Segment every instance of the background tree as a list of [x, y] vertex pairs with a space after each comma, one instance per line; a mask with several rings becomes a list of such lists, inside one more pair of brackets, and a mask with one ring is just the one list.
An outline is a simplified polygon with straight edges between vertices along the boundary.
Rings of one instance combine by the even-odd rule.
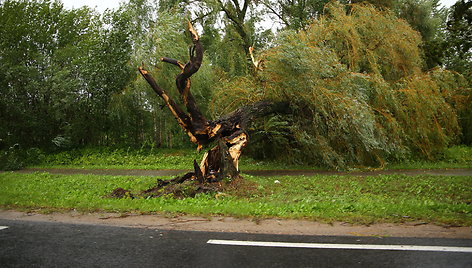
[[272, 37], [272, 31], [257, 26], [264, 14], [258, 7], [260, 3], [250, 0], [202, 0], [197, 2], [192, 11], [194, 20], [193, 21], [201, 24], [203, 28], [202, 41], [208, 50], [208, 55], [212, 63], [220, 67], [231, 76], [240, 75], [251, 74], [252, 69], [252, 63], [250, 59], [249, 47], [260, 49], [267, 47], [269, 41]]
[[471, 27], [472, 23], [472, 1], [459, 0], [452, 6], [448, 16], [446, 31], [446, 55], [445, 64], [448, 69], [456, 71], [464, 75], [467, 79], [469, 83], [462, 84], [461, 88], [462, 94], [466, 96], [465, 100], [463, 100], [463, 105], [459, 105], [457, 108], [460, 123], [463, 130], [462, 142], [466, 144], [472, 144], [472, 58], [472, 31]]
[[91, 10], [85, 8], [66, 11], [59, 2], [41, 1], [4, 1], [0, 7], [1, 21], [2, 27], [0, 31], [1, 69], [0, 82], [2, 96], [0, 100], [1, 120], [0, 138], [5, 146], [17, 143], [25, 147], [37, 146], [45, 148], [53, 146], [69, 146], [89, 144], [104, 144], [106, 139], [104, 133], [108, 127], [107, 108], [112, 94], [122, 88], [130, 81], [131, 70], [128, 64], [131, 46], [128, 41], [127, 24], [121, 15], [114, 13], [105, 14], [102, 18]]
[[407, 0], [401, 0], [396, 6], [396, 11], [399, 17], [404, 19], [409, 23], [412, 28], [416, 30], [421, 34], [423, 42], [421, 46], [424, 56], [426, 69], [430, 69], [437, 66], [442, 66], [444, 59], [444, 53], [446, 44], [444, 38], [444, 31], [447, 13], [445, 9], [440, 7], [439, 0], [423, 0], [419, 1]]
[[[290, 29], [298, 31], [304, 29], [311, 24], [313, 20], [324, 14], [324, 6], [331, 1], [329, 0], [266, 0], [261, 2], [261, 4], [264, 8], [265, 13], [269, 15], [273, 21], [277, 21], [286, 29]], [[344, 4], [357, 4], [361, 3], [366, 4], [370, 4], [380, 9], [393, 9], [396, 5], [397, 1], [393, 0], [337, 0], [337, 2]], [[346, 10], [350, 9], [347, 5]]]
[[472, 31], [471, 27], [472, 23], [472, 1], [459, 0], [452, 6], [448, 17], [446, 30], [447, 56], [447, 61], [446, 66], [450, 69], [463, 73], [470, 78], [472, 67], [472, 54], [471, 50], [472, 46]]
[[297, 31], [303, 29], [308, 25], [311, 24], [311, 21], [316, 18], [323, 13], [323, 9], [325, 5], [330, 0], [277, 0], [275, 1], [267, 0], [262, 2], [262, 4], [266, 10], [266, 13], [270, 15], [273, 20], [278, 21], [287, 29], [292, 29]]

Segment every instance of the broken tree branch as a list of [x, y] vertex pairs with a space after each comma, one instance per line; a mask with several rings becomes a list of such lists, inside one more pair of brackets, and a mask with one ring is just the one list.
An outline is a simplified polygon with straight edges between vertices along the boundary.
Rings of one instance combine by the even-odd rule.
[[164, 100], [166, 105], [177, 120], [179, 124], [186, 132], [190, 139], [193, 143], [197, 143], [198, 141], [195, 136], [192, 130], [192, 125], [191, 118], [184, 112], [180, 108], [166, 92], [161, 88], [157, 84], [155, 80], [143, 67], [139, 67], [138, 69], [141, 74], [145, 79], [154, 91]]
[[183, 70], [185, 65], [179, 61], [175, 59], [165, 57], [161, 57], [160, 60], [163, 62], [169, 63], [177, 66], [182, 70]]
[[198, 34], [189, 21], [188, 26], [189, 32], [190, 32], [193, 44], [193, 49], [194, 53], [191, 53], [189, 62], [185, 64], [184, 68], [183, 68], [181, 73], [176, 77], [176, 83], [178, 90], [189, 113], [192, 120], [193, 125], [197, 132], [201, 133], [207, 124], [207, 120], [203, 115], [197, 105], [195, 99], [191, 93], [190, 88], [191, 84], [190, 79], [191, 76], [198, 71], [202, 63], [203, 57], [203, 48], [200, 42], [200, 39]]
[[262, 60], [256, 60], [253, 53], [254, 49], [252, 46], [250, 47], [249, 48], [249, 52], [251, 59], [252, 62], [256, 70], [262, 70]]

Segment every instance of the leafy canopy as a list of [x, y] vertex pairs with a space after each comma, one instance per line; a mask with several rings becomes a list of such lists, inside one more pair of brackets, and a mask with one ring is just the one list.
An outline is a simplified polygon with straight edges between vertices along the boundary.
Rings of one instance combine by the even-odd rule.
[[[345, 5], [331, 3], [325, 7], [326, 14], [313, 22], [306, 30], [301, 32], [289, 31], [279, 34], [276, 46], [265, 53], [265, 68], [258, 78], [238, 78], [223, 85], [215, 100], [214, 112], [228, 111], [246, 102], [267, 99], [289, 102], [291, 111], [285, 116], [276, 116], [259, 123], [258, 128], [265, 131], [255, 131], [256, 140], [278, 140], [272, 146], [271, 151], [285, 152], [273, 156], [291, 160], [309, 162], [339, 168], [355, 165], [382, 165], [386, 160], [401, 159], [412, 156], [433, 159], [451, 142], [456, 140], [460, 132], [455, 111], [447, 101], [435, 76], [421, 72], [422, 60], [420, 50], [421, 36], [404, 21], [397, 18], [391, 11], [381, 11], [369, 5], [350, 5], [347, 14]], [[260, 155], [268, 147], [257, 144], [253, 151]]]

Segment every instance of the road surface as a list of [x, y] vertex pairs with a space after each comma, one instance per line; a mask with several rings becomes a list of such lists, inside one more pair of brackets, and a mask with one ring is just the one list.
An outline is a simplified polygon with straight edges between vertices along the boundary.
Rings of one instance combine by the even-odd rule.
[[[124, 227], [46, 222], [34, 222], [0, 219], [0, 267], [472, 267], [472, 239], [415, 238], [390, 238], [343, 236], [307, 236], [177, 231], [173, 231], [150, 228], [130, 228]], [[267, 244], [262, 242], [280, 242], [292, 244]], [[407, 245], [409, 250], [399, 250]], [[362, 249], [351, 248], [363, 245]]]

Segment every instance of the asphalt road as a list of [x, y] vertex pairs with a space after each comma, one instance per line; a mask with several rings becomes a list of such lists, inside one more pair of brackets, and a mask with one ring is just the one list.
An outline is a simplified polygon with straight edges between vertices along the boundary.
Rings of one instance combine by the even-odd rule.
[[131, 228], [95, 225], [16, 221], [0, 219], [0, 225], [9, 227], [0, 230], [0, 267], [472, 267], [472, 253], [454, 252], [352, 249], [296, 248], [223, 245], [209, 244], [209, 240], [271, 241], [301, 243], [354, 244], [387, 245], [414, 245], [460, 247], [472, 248], [472, 239], [400, 238], [315, 236], [272, 235], [176, 231], [167, 231], [147, 228]]

